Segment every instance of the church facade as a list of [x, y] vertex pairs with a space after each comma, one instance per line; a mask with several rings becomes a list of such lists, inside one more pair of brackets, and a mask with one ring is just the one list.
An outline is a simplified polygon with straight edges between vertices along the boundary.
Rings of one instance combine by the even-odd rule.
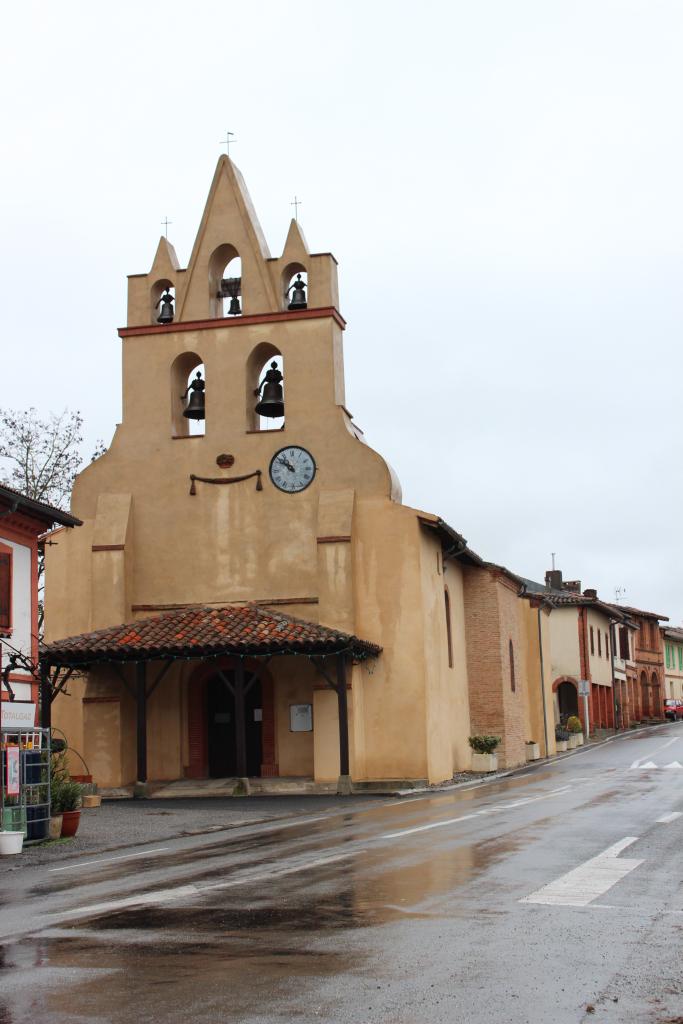
[[[519, 593], [520, 580], [483, 560], [439, 517], [402, 505], [399, 484], [386, 461], [365, 443], [345, 404], [342, 320], [334, 256], [310, 252], [296, 221], [292, 221], [282, 256], [271, 258], [242, 177], [228, 156], [218, 163], [189, 264], [181, 270], [172, 247], [162, 237], [150, 272], [129, 277], [128, 324], [122, 330], [123, 414], [109, 450], [78, 475], [71, 510], [84, 523], [78, 531], [63, 531], [47, 550], [46, 633], [49, 666], [71, 666], [68, 694], [56, 699], [51, 713], [102, 787], [189, 777], [248, 775], [312, 777], [319, 782], [393, 780], [440, 782], [471, 766], [468, 738], [475, 730], [502, 734], [502, 766], [523, 763], [525, 741], [540, 740], [547, 622]], [[549, 736], [543, 753], [555, 751]]]

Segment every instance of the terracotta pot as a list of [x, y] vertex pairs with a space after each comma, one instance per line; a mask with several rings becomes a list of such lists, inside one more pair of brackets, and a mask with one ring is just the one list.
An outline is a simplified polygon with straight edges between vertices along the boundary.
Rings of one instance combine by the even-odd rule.
[[53, 840], [61, 837], [62, 831], [63, 817], [61, 813], [51, 816], [49, 828], [49, 838]]
[[62, 822], [61, 837], [73, 837], [77, 832], [80, 820], [81, 811], [79, 809], [74, 811], [64, 811], [62, 815]]

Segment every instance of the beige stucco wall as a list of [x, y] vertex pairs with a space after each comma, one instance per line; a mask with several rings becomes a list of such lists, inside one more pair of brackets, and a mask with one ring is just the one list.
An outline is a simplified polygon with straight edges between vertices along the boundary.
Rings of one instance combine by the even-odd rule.
[[[592, 682], [607, 686], [612, 686], [612, 679], [611, 660], [607, 653], [605, 641], [605, 635], [610, 636], [610, 621], [607, 616], [591, 608], [587, 608], [589, 665]], [[594, 642], [594, 653], [591, 653], [590, 644], [590, 630], [593, 626]], [[600, 646], [598, 646], [598, 630], [600, 634]]]
[[580, 679], [580, 660], [579, 637], [578, 608], [574, 607], [555, 608], [550, 616], [551, 675], [553, 681], [561, 676], [568, 676], [576, 680]]

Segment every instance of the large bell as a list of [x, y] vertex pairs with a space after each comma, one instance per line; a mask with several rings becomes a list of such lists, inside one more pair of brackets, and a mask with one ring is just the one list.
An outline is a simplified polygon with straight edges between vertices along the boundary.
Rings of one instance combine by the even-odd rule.
[[277, 363], [273, 361], [262, 382], [255, 391], [255, 395], [261, 395], [260, 399], [255, 407], [255, 411], [258, 415], [270, 418], [278, 418], [284, 416], [284, 406], [282, 381], [284, 377], [277, 367]]
[[235, 296], [230, 299], [228, 315], [233, 316], [241, 315], [241, 307], [239, 297]]
[[219, 297], [229, 297], [230, 301], [227, 316], [238, 316], [242, 314], [241, 306], [239, 297], [241, 292], [241, 278], [230, 278], [221, 280], [221, 288], [218, 294]]
[[288, 306], [288, 310], [307, 309], [307, 303], [305, 290], [306, 285], [299, 273], [294, 284], [287, 290], [292, 292], [291, 299]]
[[188, 386], [185, 392], [181, 397], [183, 399], [190, 393], [187, 405], [183, 412], [183, 416], [189, 419], [201, 420], [205, 419], [205, 382], [201, 377], [201, 372], [197, 371], [196, 378]]
[[173, 297], [168, 290], [162, 296], [156, 306], [160, 306], [160, 312], [157, 321], [160, 324], [167, 324], [173, 322], [174, 316]]

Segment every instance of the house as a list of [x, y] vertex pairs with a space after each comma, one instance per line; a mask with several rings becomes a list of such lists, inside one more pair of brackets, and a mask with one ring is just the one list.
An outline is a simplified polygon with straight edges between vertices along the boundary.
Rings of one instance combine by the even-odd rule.
[[[39, 547], [41, 535], [56, 524], [66, 527], [81, 525], [77, 518], [42, 502], [31, 499], [9, 487], [0, 484], [0, 699], [4, 702], [27, 702], [36, 704], [38, 700], [38, 685], [32, 668], [38, 661], [39, 609]], [[10, 713], [9, 704], [5, 709], [5, 718]]]
[[683, 629], [671, 626], [662, 628], [665, 657], [665, 698], [683, 700]]
[[625, 615], [637, 628], [634, 635], [635, 643], [634, 657], [637, 681], [633, 689], [631, 718], [637, 721], [663, 718], [663, 687], [665, 676], [664, 646], [659, 622], [669, 622], [668, 617], [655, 613], [620, 604], [609, 606]]
[[[595, 589], [582, 590], [580, 581], [564, 581], [560, 569], [547, 571], [544, 585], [525, 578], [525, 592], [545, 604], [550, 610], [549, 626], [551, 659], [550, 664], [551, 685], [554, 696], [554, 717], [556, 724], [565, 723], [569, 716], [579, 716], [584, 726], [591, 728], [614, 728], [619, 720], [618, 694], [614, 686], [612, 631], [613, 624], [626, 622], [626, 617], [622, 610], [599, 600]], [[582, 681], [588, 684], [589, 722], [585, 722], [584, 701], [579, 699]]]

